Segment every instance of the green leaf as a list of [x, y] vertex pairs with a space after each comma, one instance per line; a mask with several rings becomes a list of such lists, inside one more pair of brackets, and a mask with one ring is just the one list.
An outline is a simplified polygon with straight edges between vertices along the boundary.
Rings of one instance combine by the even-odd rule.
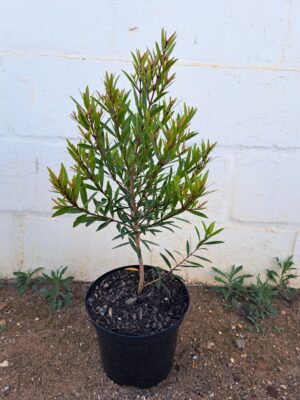
[[215, 276], [214, 280], [215, 278], [215, 282], [216, 281], [223, 284], [226, 284], [226, 281], [221, 278], [217, 276]]
[[71, 207], [64, 207], [60, 208], [60, 209], [53, 213], [52, 217], [54, 217], [62, 215], [68, 213], [72, 214], [77, 213], [81, 213], [82, 211], [78, 209]]
[[189, 210], [187, 211], [193, 214], [202, 218], [207, 218], [207, 216], [203, 213], [199, 211], [195, 210]]
[[190, 244], [188, 240], [186, 242], [186, 251], [187, 257], [190, 253]]
[[219, 269], [215, 267], [212, 267], [212, 270], [219, 274], [221, 274], [223, 276], [227, 278], [227, 274], [222, 271]]
[[82, 223], [86, 222], [86, 220], [87, 216], [84, 214], [82, 215], [81, 215], [75, 219], [75, 221], [73, 223], [73, 227], [75, 227]]
[[60, 173], [58, 178], [60, 182], [63, 187], [66, 187], [68, 182], [68, 176], [65, 168], [63, 164], [61, 164], [61, 166]]
[[145, 240], [141, 239], [142, 244], [144, 244], [144, 246], [149, 250], [147, 251], [151, 251], [151, 249]]
[[107, 220], [107, 221], [99, 225], [96, 231], [99, 231], [103, 229], [108, 226], [111, 222], [112, 221]]
[[102, 164], [100, 164], [98, 168], [98, 179], [101, 187], [103, 187], [104, 181], [104, 169]]
[[212, 262], [208, 259], [204, 257], [197, 255], [194, 254], [193, 257], [195, 257], [201, 260], [211, 263]]
[[87, 192], [85, 187], [83, 184], [80, 188], [80, 194], [82, 202], [85, 208], [89, 207], [88, 206]]
[[232, 274], [233, 276], [239, 273], [243, 268], [241, 265], [237, 267], [234, 267], [233, 265], [232, 270]]
[[129, 242], [125, 242], [125, 243], [120, 244], [112, 248], [114, 249], [125, 246], [131, 244]]
[[174, 256], [173, 255], [169, 250], [165, 249], [165, 250], [170, 257], [176, 262], [176, 260]]
[[171, 268], [171, 266], [170, 262], [166, 256], [162, 253], [160, 253], [160, 255], [169, 268]]

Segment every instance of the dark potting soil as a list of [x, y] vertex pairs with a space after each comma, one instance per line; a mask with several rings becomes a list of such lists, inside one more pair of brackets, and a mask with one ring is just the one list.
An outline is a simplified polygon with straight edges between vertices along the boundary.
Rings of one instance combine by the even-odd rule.
[[[94, 291], [90, 296], [87, 301], [88, 308], [93, 319], [100, 325], [112, 331], [125, 334], [138, 335], [142, 335], [153, 334], [174, 324], [177, 320], [181, 318], [187, 308], [188, 303], [188, 299], [185, 288], [181, 282], [170, 274], [164, 273], [162, 286], [154, 283], [145, 287], [141, 295], [137, 296], [137, 291], [139, 276], [138, 270], [126, 269], [122, 269], [113, 272], [107, 276], [96, 286]], [[157, 279], [158, 275], [157, 270], [149, 268], [145, 270], [145, 284]]]

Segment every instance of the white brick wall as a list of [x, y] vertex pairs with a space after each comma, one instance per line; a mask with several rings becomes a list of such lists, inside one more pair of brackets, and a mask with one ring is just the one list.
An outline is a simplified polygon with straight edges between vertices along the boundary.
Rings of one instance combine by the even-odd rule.
[[[134, 262], [134, 255], [125, 248], [111, 251], [110, 232], [95, 233], [93, 227], [72, 229], [70, 217], [50, 219], [51, 196], [46, 167], [58, 168], [61, 161], [71, 162], [65, 149], [65, 138], [77, 138], [76, 125], [68, 118], [73, 108], [69, 95], [76, 97], [87, 83], [91, 89], [100, 89], [105, 70], [116, 72], [130, 68], [130, 50], [151, 45], [159, 36], [161, 27], [179, 32], [176, 56], [180, 59], [176, 68], [177, 80], [172, 90], [175, 96], [200, 109], [193, 124], [203, 137], [218, 141], [215, 159], [211, 165], [210, 188], [219, 190], [208, 197], [208, 215], [225, 229], [223, 236], [224, 244], [209, 250], [215, 265], [226, 268], [234, 263], [243, 264], [247, 271], [258, 274], [273, 264], [273, 256], [285, 257], [293, 253], [300, 275], [300, 123], [299, 100], [300, 87], [299, 0], [271, 0], [190, 0], [183, 2], [148, 0], [111, 0], [80, 2], [73, 0], [29, 0], [25, 2], [12, 0], [2, 5], [0, 19], [0, 179], [0, 275], [11, 276], [16, 269], [42, 266], [49, 270], [67, 264], [78, 279], [92, 279], [111, 267]], [[163, 246], [180, 248], [191, 231], [189, 226], [175, 236], [161, 238]], [[212, 281], [212, 274], [209, 267], [203, 270], [193, 271], [187, 277], [191, 280]], [[161, 263], [157, 254], [147, 255], [146, 262]]]

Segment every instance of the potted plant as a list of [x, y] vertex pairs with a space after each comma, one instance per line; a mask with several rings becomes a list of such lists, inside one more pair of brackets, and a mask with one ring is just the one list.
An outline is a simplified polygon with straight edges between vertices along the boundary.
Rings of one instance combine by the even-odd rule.
[[[68, 151], [74, 161], [73, 176], [69, 176], [63, 164], [58, 175], [49, 169], [51, 183], [55, 192], [59, 195], [54, 201], [54, 217], [67, 213], [77, 214], [73, 226], [94, 224], [99, 232], [114, 223], [118, 233], [112, 240], [123, 240], [117, 247], [129, 245], [137, 256], [137, 265], [117, 268], [101, 276], [89, 288], [86, 299], [86, 309], [97, 331], [104, 370], [116, 383], [147, 387], [156, 384], [167, 376], [171, 368], [175, 348], [177, 332], [189, 305], [189, 297], [186, 287], [175, 273], [182, 268], [202, 267], [203, 261], [210, 261], [198, 253], [204, 246], [219, 243], [213, 239], [222, 229], [215, 230], [214, 223], [206, 224], [201, 219], [207, 218], [203, 211], [206, 202], [199, 201], [206, 194], [208, 172], [206, 168], [215, 144], [203, 141], [199, 144], [195, 143], [196, 132], [190, 129], [190, 123], [197, 110], [184, 105], [180, 112], [175, 113], [176, 99], [167, 96], [167, 91], [176, 76], [171, 70], [177, 60], [172, 55], [175, 44], [176, 33], [169, 37], [162, 31], [160, 44], [156, 43], [153, 51], [147, 50], [143, 53], [138, 50], [132, 54], [133, 73], [123, 72], [129, 84], [129, 89], [119, 89], [116, 75], [106, 73], [103, 93], [90, 94], [88, 87], [82, 94], [82, 103], [75, 101], [77, 110], [72, 115], [77, 124], [81, 137], [78, 144], [68, 141]], [[201, 230], [195, 227], [197, 242], [193, 247], [190, 240], [186, 240], [186, 254], [164, 250], [160, 253], [166, 269], [144, 265], [144, 250], [153, 251], [153, 246], [159, 244], [148, 238], [157, 236], [162, 232], [173, 233], [185, 219], [179, 217], [184, 213], [193, 213], [202, 221]]]

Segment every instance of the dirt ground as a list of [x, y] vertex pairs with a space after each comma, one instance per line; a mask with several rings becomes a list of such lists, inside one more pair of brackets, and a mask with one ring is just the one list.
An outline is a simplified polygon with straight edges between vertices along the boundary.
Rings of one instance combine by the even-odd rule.
[[[162, 399], [166, 400], [211, 399], [217, 400], [276, 399], [300, 400], [300, 295], [292, 305], [282, 302], [278, 303], [279, 315], [264, 322], [264, 333], [252, 332], [247, 322], [233, 312], [225, 309], [222, 300], [211, 287], [190, 287], [191, 305], [187, 316], [180, 330], [174, 366], [168, 378], [156, 387], [142, 390], [130, 387], [118, 387], [106, 377], [100, 364], [97, 343], [94, 329], [90, 324], [85, 313], [83, 299], [88, 284], [76, 283], [74, 287], [74, 304], [57, 313], [50, 314], [45, 302], [35, 294], [26, 294], [22, 297], [16, 296], [16, 289], [10, 284], [0, 289], [0, 399], [37, 400], [50, 399], [143, 400]], [[238, 348], [236, 339], [240, 339], [239, 344], [242, 349]]]

